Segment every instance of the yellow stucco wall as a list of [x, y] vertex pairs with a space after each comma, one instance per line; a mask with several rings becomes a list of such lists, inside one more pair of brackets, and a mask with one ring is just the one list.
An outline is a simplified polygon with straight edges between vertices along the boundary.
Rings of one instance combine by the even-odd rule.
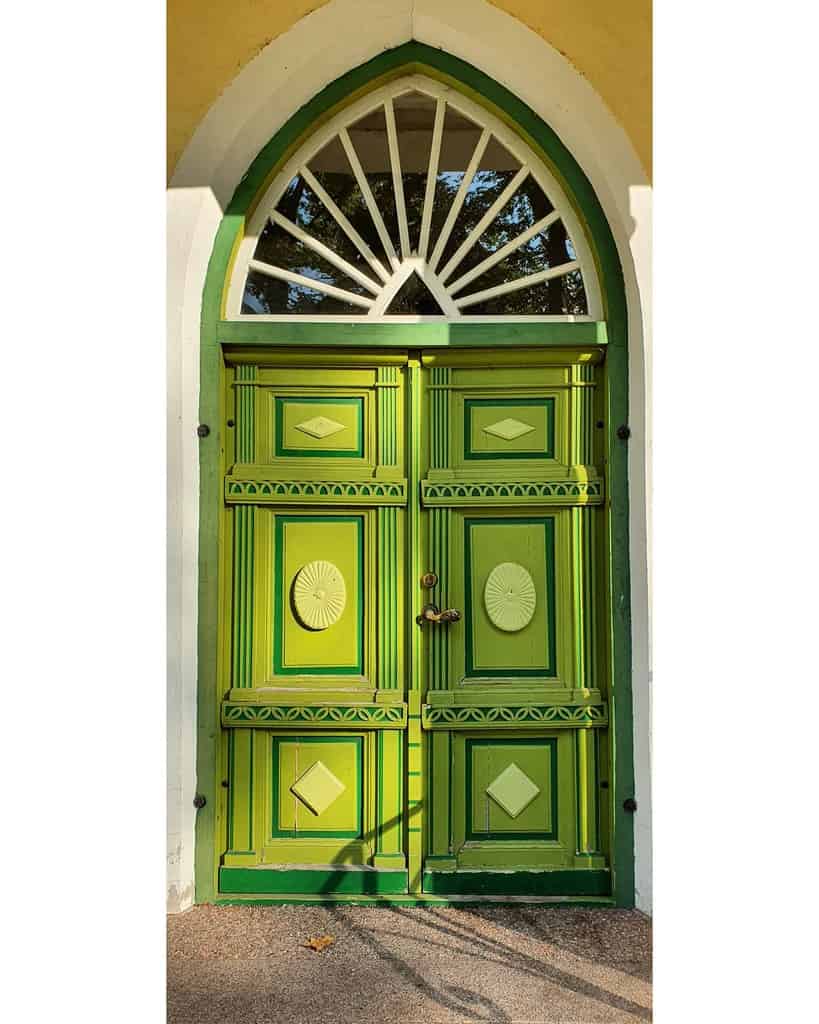
[[[168, 178], [204, 114], [239, 72], [264, 47], [306, 15], [324, 5], [325, 0], [187, 0], [167, 0], [168, 85], [167, 146]], [[514, 16], [556, 48], [591, 82], [628, 134], [649, 176], [651, 172], [651, 0], [490, 0], [497, 7]]]

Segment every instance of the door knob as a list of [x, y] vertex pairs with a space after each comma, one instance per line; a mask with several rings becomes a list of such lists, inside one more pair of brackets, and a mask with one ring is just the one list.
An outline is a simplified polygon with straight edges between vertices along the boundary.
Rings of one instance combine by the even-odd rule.
[[426, 622], [439, 623], [446, 623], [459, 621], [461, 617], [461, 612], [455, 608], [439, 611], [436, 605], [432, 604], [428, 604], [423, 607], [421, 612], [416, 618], [417, 625], [422, 625]]

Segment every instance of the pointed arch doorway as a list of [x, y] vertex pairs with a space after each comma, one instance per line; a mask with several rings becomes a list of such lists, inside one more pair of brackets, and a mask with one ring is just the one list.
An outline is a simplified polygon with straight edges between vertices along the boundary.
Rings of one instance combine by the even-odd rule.
[[614, 431], [625, 418], [624, 299], [613, 242], [587, 182], [546, 125], [472, 67], [411, 43], [349, 73], [290, 121], [255, 162], [226, 214], [211, 263], [204, 303], [202, 408], [219, 427], [222, 453], [203, 454], [203, 559], [212, 559], [201, 623], [200, 788], [217, 793], [198, 823], [197, 898], [428, 900], [517, 896], [631, 901], [631, 822], [616, 802], [631, 789], [628, 636], [611, 594], [628, 560], [623, 540], [626, 487], [624, 454]]

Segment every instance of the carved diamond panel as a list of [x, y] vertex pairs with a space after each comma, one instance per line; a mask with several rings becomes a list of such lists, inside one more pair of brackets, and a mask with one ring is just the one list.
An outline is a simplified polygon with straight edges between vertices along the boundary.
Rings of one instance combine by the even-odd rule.
[[513, 440], [524, 435], [532, 432], [535, 428], [531, 425], [512, 418], [506, 418], [483, 428], [484, 432], [500, 438], [504, 440]]
[[324, 416], [318, 416], [297, 425], [294, 428], [317, 439], [323, 439], [346, 429], [345, 425]]
[[344, 791], [346, 787], [321, 761], [317, 761], [290, 787], [290, 791], [313, 813], [317, 816], [327, 810]]
[[513, 762], [485, 789], [486, 794], [512, 818], [516, 818], [540, 793], [539, 787]]

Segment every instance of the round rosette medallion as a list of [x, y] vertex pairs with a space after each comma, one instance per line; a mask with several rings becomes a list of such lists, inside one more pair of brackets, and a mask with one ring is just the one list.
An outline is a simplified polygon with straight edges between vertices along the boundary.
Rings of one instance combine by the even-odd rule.
[[516, 632], [528, 625], [534, 614], [536, 606], [536, 590], [529, 572], [521, 565], [511, 562], [506, 562], [497, 565], [488, 576], [485, 587], [484, 600], [487, 613], [493, 625], [506, 632]]
[[296, 613], [303, 626], [313, 630], [323, 630], [335, 624], [343, 614], [346, 604], [346, 589], [344, 579], [339, 569], [331, 562], [324, 560], [316, 560], [305, 565], [299, 570], [295, 578], [293, 588], [293, 601]]

